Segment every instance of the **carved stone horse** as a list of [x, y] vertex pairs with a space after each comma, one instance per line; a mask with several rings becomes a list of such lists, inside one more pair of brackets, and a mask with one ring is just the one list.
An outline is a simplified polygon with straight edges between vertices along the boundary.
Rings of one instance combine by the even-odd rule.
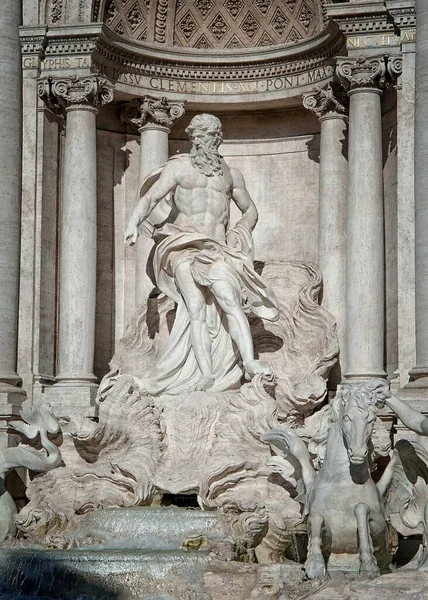
[[302, 477], [306, 492], [306, 506], [308, 514], [309, 544], [305, 569], [308, 579], [322, 579], [326, 574], [326, 563], [323, 554], [359, 554], [361, 574], [372, 576], [388, 568], [391, 557], [389, 545], [387, 525], [384, 514], [382, 498], [391, 480], [392, 465], [388, 466], [377, 486], [372, 479], [370, 472], [370, 453], [372, 449], [371, 438], [376, 417], [376, 389], [385, 383], [378, 380], [369, 380], [364, 382], [351, 384], [338, 393], [332, 404], [332, 421], [328, 434], [325, 456], [318, 474], [314, 469], [305, 443], [291, 430], [281, 429], [269, 431], [262, 436], [262, 440], [270, 443], [276, 453], [284, 456], [290, 452], [299, 462], [302, 469]]

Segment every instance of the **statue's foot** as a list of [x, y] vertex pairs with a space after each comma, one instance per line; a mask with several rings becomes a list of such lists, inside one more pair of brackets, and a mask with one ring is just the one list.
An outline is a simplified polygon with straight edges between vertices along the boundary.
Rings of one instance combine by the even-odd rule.
[[380, 571], [377, 565], [376, 561], [371, 558], [365, 560], [361, 559], [360, 566], [360, 571], [359, 569], [360, 575], [365, 577], [372, 578], [376, 577], [380, 575]]
[[322, 555], [316, 554], [307, 558], [304, 568], [307, 578], [311, 580], [323, 580], [326, 576], [326, 568], [324, 559]]
[[201, 377], [198, 381], [193, 387], [189, 388], [189, 391], [204, 391], [208, 389], [214, 385], [214, 379], [211, 375], [207, 375], [205, 376], [201, 376]]
[[247, 374], [251, 377], [255, 376], [256, 374], [260, 374], [268, 376], [272, 376], [272, 372], [270, 368], [256, 360], [252, 360], [252, 361], [244, 363], [244, 367]]

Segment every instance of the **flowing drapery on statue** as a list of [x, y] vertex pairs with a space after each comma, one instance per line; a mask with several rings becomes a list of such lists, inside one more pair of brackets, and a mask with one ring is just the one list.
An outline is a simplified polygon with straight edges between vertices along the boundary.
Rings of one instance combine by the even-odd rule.
[[[278, 318], [277, 302], [274, 293], [254, 270], [252, 261], [253, 249], [251, 234], [243, 227], [238, 224], [233, 230], [239, 243], [238, 247], [232, 248], [225, 243], [217, 241], [190, 229], [185, 230], [173, 224], [167, 224], [155, 233], [156, 240], [161, 240], [156, 249], [153, 262], [153, 268], [158, 288], [177, 303], [177, 311], [167, 350], [157, 365], [156, 371], [147, 383], [147, 390], [153, 394], [165, 393], [178, 394], [193, 386], [199, 380], [200, 372], [192, 347], [190, 335], [190, 319], [184, 302], [177, 287], [174, 276], [177, 266], [188, 261], [194, 281], [200, 285], [209, 289], [214, 282], [227, 281], [234, 290], [244, 311], [273, 322]], [[211, 340], [211, 352], [214, 383], [210, 390], [221, 391], [238, 387], [243, 373], [239, 361], [239, 354], [231, 339], [225, 316], [215, 299], [207, 299], [207, 323]]]
[[[175, 156], [143, 182], [139, 201], [132, 214], [125, 233], [125, 242], [131, 245], [135, 243], [140, 231], [153, 236], [158, 243], [153, 260], [153, 269], [158, 288], [177, 303], [177, 312], [166, 353], [160, 359], [154, 373], [147, 373], [144, 382], [148, 393], [155, 394], [167, 393], [176, 394], [183, 391], [224, 390], [237, 388], [244, 372], [249, 377], [259, 374], [271, 374], [270, 368], [255, 359], [252, 337], [247, 317], [248, 312], [270, 321], [278, 319], [278, 305], [274, 294], [253, 269], [253, 247], [251, 234], [257, 222], [258, 214], [239, 170], [228, 166], [218, 151], [222, 138], [221, 122], [212, 115], [203, 114], [194, 117], [186, 130], [192, 142], [190, 155]], [[232, 200], [240, 210], [243, 216], [234, 228], [230, 228], [230, 204]], [[169, 219], [162, 213], [162, 204], [171, 208]]]

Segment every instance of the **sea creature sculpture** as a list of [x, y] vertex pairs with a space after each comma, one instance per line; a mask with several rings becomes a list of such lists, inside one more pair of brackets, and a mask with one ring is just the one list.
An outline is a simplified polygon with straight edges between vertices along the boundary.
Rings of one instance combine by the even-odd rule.
[[21, 446], [8, 448], [0, 451], [0, 542], [4, 541], [8, 535], [15, 536], [16, 528], [14, 517], [18, 512], [16, 505], [10, 493], [5, 489], [4, 480], [9, 471], [16, 468], [23, 467], [36, 472], [44, 472], [59, 466], [62, 460], [60, 450], [48, 437], [48, 433], [55, 434], [59, 432], [59, 425], [50, 404], [44, 403], [37, 409], [33, 409], [25, 402], [21, 407], [20, 415], [23, 421], [13, 421], [9, 423], [10, 427], [23, 434], [29, 439], [35, 439], [40, 433], [40, 441], [47, 454], [38, 450]]
[[314, 470], [309, 452], [304, 442], [295, 431], [284, 428], [273, 430], [264, 434], [261, 439], [269, 443], [279, 457], [270, 462], [276, 469], [280, 468], [277, 460], [291, 454], [300, 464], [306, 495], [306, 508], [308, 515], [309, 543], [305, 569], [308, 579], [322, 579], [326, 574], [326, 558], [330, 554], [354, 554], [359, 551], [360, 573], [371, 576], [387, 569], [391, 559], [391, 552], [387, 525], [384, 508], [383, 497], [391, 481], [396, 462], [395, 454], [377, 484], [373, 481], [370, 471], [371, 451], [373, 447], [371, 440], [376, 419], [377, 403], [377, 389], [385, 383], [378, 380], [368, 380], [363, 382], [349, 384], [337, 393], [331, 408], [331, 421], [324, 460], [318, 473]]

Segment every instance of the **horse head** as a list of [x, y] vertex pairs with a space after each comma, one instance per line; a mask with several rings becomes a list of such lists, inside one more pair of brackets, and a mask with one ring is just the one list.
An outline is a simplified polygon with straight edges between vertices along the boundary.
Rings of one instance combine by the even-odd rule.
[[384, 380], [374, 379], [345, 385], [337, 394], [332, 407], [333, 417], [338, 423], [341, 429], [345, 446], [347, 450], [350, 463], [356, 466], [364, 464], [368, 458], [370, 443], [373, 432], [377, 414], [377, 410], [382, 401], [378, 398], [378, 393], [388, 385]]

